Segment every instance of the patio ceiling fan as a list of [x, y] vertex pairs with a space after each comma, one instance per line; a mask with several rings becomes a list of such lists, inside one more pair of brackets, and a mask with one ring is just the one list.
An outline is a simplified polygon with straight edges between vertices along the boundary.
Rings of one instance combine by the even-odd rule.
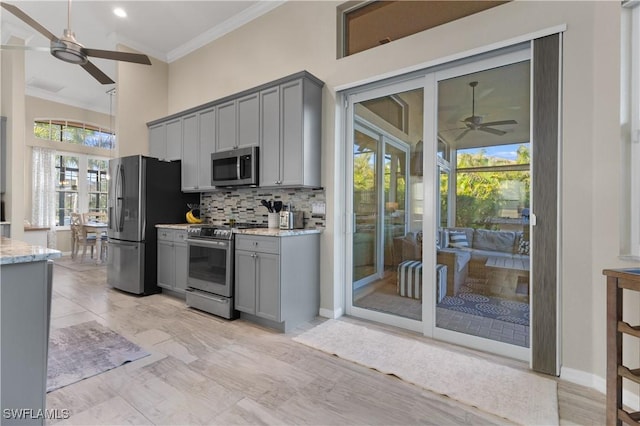
[[[50, 46], [49, 51], [55, 57], [66, 62], [79, 65], [93, 77], [102, 84], [114, 84], [115, 82], [90, 61], [89, 62], [88, 57], [92, 57], [136, 63], [140, 64], [151, 65], [150, 59], [146, 55], [132, 53], [86, 48], [75, 39], [75, 35], [71, 28], [71, 0], [68, 1], [68, 18], [67, 27], [64, 31], [62, 37], [57, 37], [52, 33], [20, 9], [13, 5], [4, 2], [0, 2], [0, 6], [23, 21], [38, 32], [50, 40]], [[2, 45], [0, 48], [5, 49], [31, 49], [30, 47], [20, 46]], [[43, 50], [43, 48], [36, 48], [33, 50]]]
[[483, 117], [475, 115], [475, 89], [478, 84], [478, 81], [473, 81], [468, 84], [472, 89], [472, 115], [461, 121], [465, 124], [464, 130], [461, 134], [456, 137], [455, 141], [458, 141], [467, 135], [471, 131], [481, 131], [501, 136], [507, 133], [505, 131], [491, 127], [492, 126], [497, 126], [515, 124], [519, 124], [514, 120], [505, 120], [483, 123]]

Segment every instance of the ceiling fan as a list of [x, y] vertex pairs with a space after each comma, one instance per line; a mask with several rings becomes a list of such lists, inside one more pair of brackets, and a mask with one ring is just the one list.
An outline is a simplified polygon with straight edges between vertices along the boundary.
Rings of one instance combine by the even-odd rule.
[[454, 141], [458, 141], [468, 134], [471, 130], [476, 130], [485, 132], [500, 136], [501, 136], [507, 133], [505, 131], [491, 127], [489, 126], [496, 126], [514, 124], [519, 124], [514, 120], [505, 120], [483, 123], [483, 117], [475, 115], [475, 89], [478, 84], [478, 81], [473, 81], [468, 84], [472, 89], [472, 115], [461, 121], [466, 125], [461, 129], [465, 129]]
[[[23, 21], [50, 40], [50, 53], [55, 57], [66, 62], [79, 65], [102, 84], [114, 84], [115, 82], [90, 61], [89, 62], [88, 57], [92, 57], [136, 63], [140, 64], [151, 65], [150, 59], [146, 55], [132, 53], [86, 48], [75, 39], [75, 35], [71, 28], [71, 0], [69, 0], [68, 11], [68, 20], [67, 27], [64, 31], [62, 37], [57, 37], [20, 9], [15, 6], [4, 2], [0, 2], [2, 7]], [[1, 49], [13, 49], [17, 48], [28, 49], [28, 47], [22, 46], [8, 46], [2, 45]]]

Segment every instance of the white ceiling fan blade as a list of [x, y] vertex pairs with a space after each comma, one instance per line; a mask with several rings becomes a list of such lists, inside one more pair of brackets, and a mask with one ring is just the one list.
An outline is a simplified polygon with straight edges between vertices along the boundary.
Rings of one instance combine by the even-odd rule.
[[496, 135], [502, 136], [502, 135], [506, 134], [506, 132], [498, 129], [494, 129], [489, 127], [480, 126], [482, 127], [478, 127], [477, 130], [489, 133]]
[[518, 124], [517, 121], [513, 120], [504, 120], [500, 121], [496, 121], [484, 123], [482, 123], [482, 126], [490, 126], [505, 125]]
[[9, 45], [8, 45], [0, 45], [0, 50], [24, 50], [39, 51], [50, 52], [50, 47], [32, 46]]
[[459, 141], [460, 140], [465, 136], [466, 136], [466, 135], [471, 129], [468, 128], [457, 137], [456, 137], [455, 141]]

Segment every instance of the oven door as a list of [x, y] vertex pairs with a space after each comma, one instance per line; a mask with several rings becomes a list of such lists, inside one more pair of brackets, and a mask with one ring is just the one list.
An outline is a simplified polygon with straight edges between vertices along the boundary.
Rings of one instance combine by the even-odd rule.
[[219, 240], [187, 239], [188, 251], [188, 274], [187, 281], [188, 287], [215, 294], [220, 296], [229, 297], [233, 296], [233, 241]]

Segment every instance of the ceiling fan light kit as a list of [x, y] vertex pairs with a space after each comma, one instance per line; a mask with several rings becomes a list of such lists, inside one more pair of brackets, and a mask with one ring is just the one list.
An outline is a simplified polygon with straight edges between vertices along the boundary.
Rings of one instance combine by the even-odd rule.
[[[71, 0], [69, 0], [68, 13], [68, 28], [64, 30], [62, 37], [57, 37], [17, 7], [4, 2], [0, 2], [2, 7], [23, 21], [38, 32], [50, 40], [50, 53], [56, 58], [68, 63], [79, 65], [93, 77], [102, 84], [114, 84], [115, 82], [97, 67], [87, 59], [92, 57], [129, 62], [147, 65], [151, 65], [151, 62], [147, 55], [141, 54], [86, 48], [76, 40], [75, 35], [71, 29], [70, 21], [71, 9]], [[12, 48], [13, 46], [4, 46], [1, 48]]]
[[87, 63], [87, 56], [83, 51], [83, 46], [76, 41], [74, 33], [67, 29], [64, 29], [64, 35], [62, 38], [51, 41], [51, 46], [50, 51], [53, 56], [59, 59], [69, 63], [82, 65]]

